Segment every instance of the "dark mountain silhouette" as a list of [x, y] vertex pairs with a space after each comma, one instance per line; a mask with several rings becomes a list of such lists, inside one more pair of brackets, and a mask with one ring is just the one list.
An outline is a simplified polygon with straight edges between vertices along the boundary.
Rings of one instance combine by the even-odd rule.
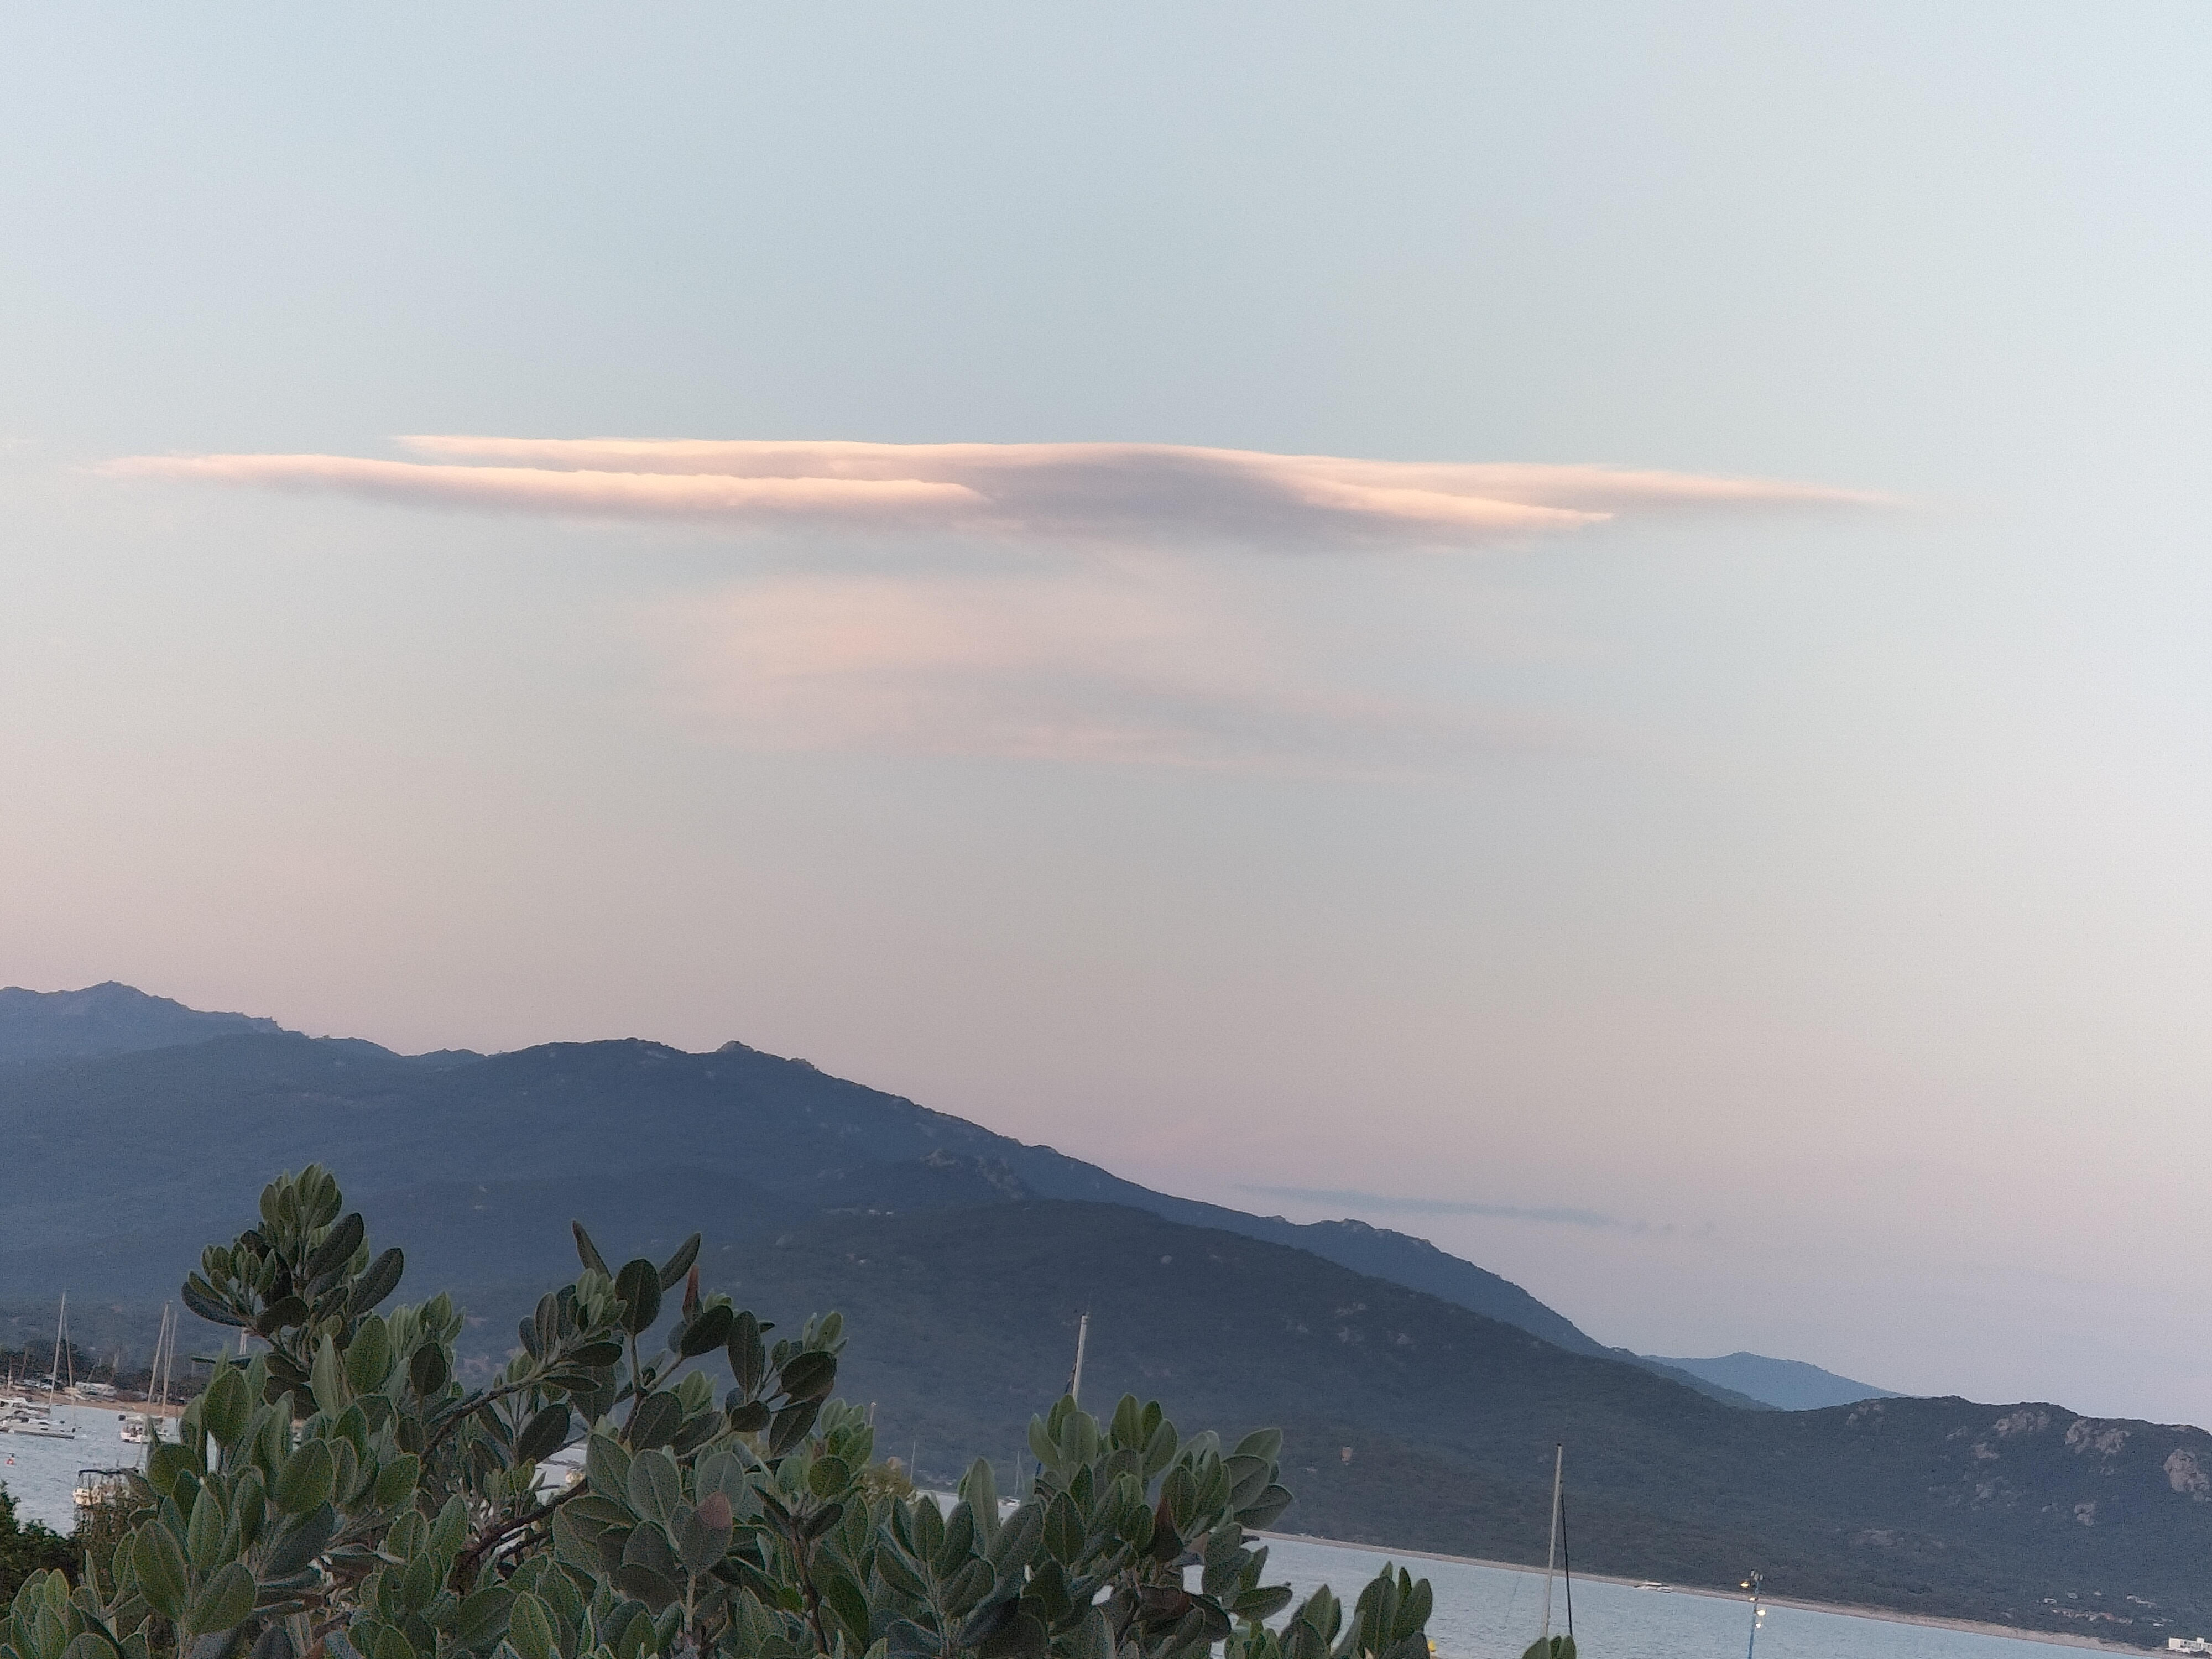
[[0, 988], [0, 1065], [25, 1061], [101, 1056], [193, 1043], [224, 1035], [250, 1032], [276, 1034], [283, 1030], [273, 1020], [236, 1013], [204, 1012], [112, 981], [79, 990], [42, 993], [15, 987]]
[[[619, 1213], [657, 1212], [665, 1182], [702, 1194], [742, 1233], [786, 1224], [827, 1208], [902, 1209], [1038, 1196], [1131, 1204], [1176, 1220], [1249, 1233], [1420, 1288], [1582, 1352], [1607, 1350], [1513, 1283], [1407, 1236], [1351, 1221], [1299, 1224], [1157, 1193], [1091, 1164], [737, 1043], [700, 1055], [642, 1041], [549, 1045], [487, 1059], [459, 1053], [408, 1058], [362, 1042], [284, 1036], [218, 1036], [185, 1047], [27, 1068], [0, 1081], [0, 1109], [11, 1127], [12, 1201], [0, 1211], [0, 1299], [43, 1292], [88, 1255], [115, 1290], [143, 1297], [171, 1289], [176, 1256], [249, 1211], [261, 1183], [276, 1168], [321, 1160], [377, 1212], [443, 1215], [460, 1187], [471, 1190], [438, 1235], [497, 1260], [516, 1257], [520, 1224], [546, 1205]], [[181, 1146], [195, 1149], [196, 1181], [141, 1219], [111, 1195], [145, 1192]]]

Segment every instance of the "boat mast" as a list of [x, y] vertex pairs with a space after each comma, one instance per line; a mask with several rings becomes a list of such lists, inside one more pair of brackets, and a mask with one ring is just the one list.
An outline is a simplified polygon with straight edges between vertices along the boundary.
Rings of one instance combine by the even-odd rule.
[[49, 1397], [58, 1397], [62, 1389], [61, 1376], [64, 1363], [64, 1347], [66, 1331], [66, 1294], [64, 1291], [60, 1300], [54, 1356], [49, 1378]]
[[157, 1340], [157, 1359], [160, 1373], [158, 1380], [158, 1404], [162, 1409], [161, 1415], [166, 1416], [173, 1362], [175, 1331], [175, 1318], [170, 1304], [165, 1303], [162, 1313], [161, 1328]]
[[1550, 1636], [1550, 1622], [1553, 1580], [1558, 1552], [1563, 1474], [1564, 1445], [1560, 1443], [1555, 1446], [1555, 1474], [1544, 1597], [1542, 1631], [1539, 1640], [1547, 1643]]

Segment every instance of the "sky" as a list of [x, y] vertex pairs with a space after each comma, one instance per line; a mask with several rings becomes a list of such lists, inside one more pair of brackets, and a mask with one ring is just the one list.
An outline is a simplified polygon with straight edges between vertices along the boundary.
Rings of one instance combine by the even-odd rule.
[[2212, 1423], [2205, 1172], [2212, 1164], [2212, 655], [2207, 655], [2212, 19], [2195, 7], [1916, 4], [1856, 6], [341, 7], [282, 16], [89, 3], [12, 15], [0, 64], [0, 981], [51, 990], [106, 980], [410, 1050], [635, 1035], [702, 1048], [738, 1037], [1182, 1193], [1304, 1219], [1349, 1214], [1423, 1235], [1519, 1282], [1604, 1340], [1666, 1354], [1778, 1353], [1899, 1389]]

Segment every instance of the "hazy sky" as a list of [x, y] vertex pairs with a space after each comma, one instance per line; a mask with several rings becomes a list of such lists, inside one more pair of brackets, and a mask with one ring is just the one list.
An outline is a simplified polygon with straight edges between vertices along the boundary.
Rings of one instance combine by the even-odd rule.
[[2212, 1166], [2212, 577], [2205, 556], [2212, 380], [2212, 16], [2199, 6], [1944, 6], [416, 8], [253, 14], [83, 5], [17, 12], [0, 59], [0, 981], [54, 989], [106, 979], [412, 1049], [637, 1033], [699, 1048], [740, 1036], [1182, 1192], [1303, 1218], [1352, 1213], [1421, 1233], [1519, 1281], [1605, 1340], [1682, 1355], [1754, 1347], [1907, 1389], [2212, 1421], [2205, 1171]]

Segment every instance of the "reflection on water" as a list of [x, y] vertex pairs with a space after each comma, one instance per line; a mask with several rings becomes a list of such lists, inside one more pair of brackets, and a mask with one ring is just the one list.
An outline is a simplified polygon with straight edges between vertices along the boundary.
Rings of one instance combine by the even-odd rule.
[[[1620, 1585], [1577, 1582], [1571, 1591], [1577, 1647], [1591, 1659], [1733, 1659], [1743, 1653], [1750, 1633], [1748, 1605], [1739, 1600], [1639, 1590]], [[1539, 1631], [1543, 1591], [1542, 1573], [1404, 1557], [1401, 1564], [1431, 1581], [1437, 1599], [1430, 1629], [1444, 1659], [1517, 1659]], [[2026, 1659], [2051, 1651], [2045, 1644], [1786, 1607], [1771, 1608], [1757, 1643], [1757, 1659]], [[122, 1443], [114, 1410], [82, 1407], [57, 1410], [78, 1424], [77, 1437], [64, 1442], [0, 1434], [0, 1475], [25, 1519], [37, 1519], [65, 1533], [74, 1525], [74, 1479], [80, 1468], [139, 1466], [143, 1449]], [[1289, 1583], [1301, 1596], [1325, 1582], [1349, 1601], [1387, 1559], [1374, 1553], [1302, 1539], [1270, 1540], [1270, 1582]], [[1566, 1629], [1566, 1596], [1555, 1591], [1553, 1630]]]

